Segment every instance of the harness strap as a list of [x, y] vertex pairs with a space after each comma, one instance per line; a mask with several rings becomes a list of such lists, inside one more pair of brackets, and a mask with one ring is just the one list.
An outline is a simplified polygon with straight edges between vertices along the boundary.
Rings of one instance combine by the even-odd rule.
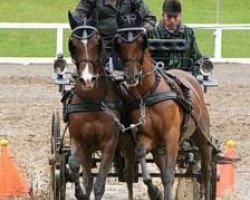
[[[183, 106], [184, 109], [187, 110], [189, 109], [186, 104], [183, 100], [176, 92], [172, 91], [165, 91], [165, 92], [150, 94], [152, 95], [147, 95], [145, 99], [144, 97], [143, 100], [145, 104], [145, 106], [151, 106], [158, 103], [168, 100], [174, 100], [176, 101]], [[127, 104], [127, 106], [132, 110], [139, 109], [139, 104], [140, 106], [141, 99], [136, 99], [132, 101], [129, 101]]]
[[[176, 91], [179, 97], [180, 101], [181, 104], [184, 109], [184, 117], [182, 125], [182, 132], [184, 132], [187, 128], [188, 122], [190, 118], [190, 113], [192, 113], [192, 106], [190, 92], [190, 88], [183, 84], [181, 80], [177, 77], [165, 71], [159, 70], [160, 74], [163, 76], [166, 81], [168, 81], [172, 90]], [[177, 88], [179, 87], [180, 89]], [[181, 92], [180, 90], [181, 88]]]
[[[165, 72], [163, 72], [159, 70], [162, 75], [166, 78], [168, 78], [168, 77], [174, 80], [173, 83], [177, 84], [182, 90], [184, 94], [184, 98], [180, 93], [182, 99], [182, 101], [189, 110], [190, 111], [186, 113], [184, 117], [183, 128], [184, 131], [187, 127], [186, 126], [188, 121], [190, 117], [191, 116], [195, 123], [198, 128], [202, 131], [203, 135], [207, 141], [209, 145], [213, 147], [213, 150], [217, 153], [221, 152], [221, 151], [213, 142], [210, 137], [206, 136], [205, 133], [203, 126], [199, 123], [198, 118], [192, 110], [191, 99], [190, 93], [190, 89], [185, 85], [182, 82], [179, 78], [169, 73]], [[179, 93], [181, 92], [177, 92]]]
[[[99, 112], [103, 111], [103, 107], [102, 102], [99, 103], [85, 102], [84, 101], [76, 104], [68, 104], [67, 107], [67, 115], [71, 114], [71, 113], [88, 112]], [[110, 109], [119, 109], [121, 107], [121, 103], [115, 102], [104, 102], [105, 105]]]

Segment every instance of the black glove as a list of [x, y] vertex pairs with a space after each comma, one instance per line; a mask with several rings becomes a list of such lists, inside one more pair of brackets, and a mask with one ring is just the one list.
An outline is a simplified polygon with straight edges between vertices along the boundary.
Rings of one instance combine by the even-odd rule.
[[196, 77], [199, 73], [200, 71], [200, 67], [196, 65], [192, 66], [191, 65], [191, 69], [192, 75]]

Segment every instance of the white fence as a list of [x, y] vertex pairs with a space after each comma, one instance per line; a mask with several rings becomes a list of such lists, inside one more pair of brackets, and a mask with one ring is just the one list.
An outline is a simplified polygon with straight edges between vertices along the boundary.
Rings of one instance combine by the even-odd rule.
[[[215, 38], [214, 47], [214, 56], [213, 60], [216, 62], [243, 62], [250, 63], [250, 58], [236, 58], [238, 59], [230, 58], [222, 58], [222, 38], [223, 34], [221, 33], [225, 30], [250, 30], [250, 24], [189, 24], [187, 25], [195, 29], [209, 29], [214, 30], [214, 40]], [[56, 50], [55, 54], [59, 53], [63, 53], [63, 32], [65, 29], [69, 29], [69, 25], [65, 23], [0, 23], [0, 29], [52, 29], [57, 30]], [[26, 58], [0, 57], [0, 63], [6, 62], [13, 63], [40, 63], [38, 62], [45, 63], [49, 63], [53, 62], [53, 58], [31, 58], [33, 57]]]

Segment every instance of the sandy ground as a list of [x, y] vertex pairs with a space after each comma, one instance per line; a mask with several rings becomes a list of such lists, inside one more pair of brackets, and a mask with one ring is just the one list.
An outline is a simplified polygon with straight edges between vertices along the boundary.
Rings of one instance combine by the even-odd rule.
[[[40, 200], [48, 199], [50, 174], [48, 162], [48, 158], [50, 146], [50, 137], [51, 115], [53, 111], [57, 109], [61, 110], [59, 101], [60, 97], [57, 86], [53, 84], [51, 77], [52, 71], [52, 66], [41, 65], [37, 66], [11, 65], [0, 65], [0, 135], [7, 135], [11, 140], [10, 146], [13, 154], [24, 174], [26, 174], [33, 189], [34, 195]], [[234, 139], [237, 143], [237, 156], [242, 158], [241, 162], [237, 163], [237, 171], [236, 176], [237, 180], [236, 187], [236, 200], [250, 200], [250, 152], [249, 154], [250, 142], [249, 136], [250, 132], [250, 65], [245, 65], [221, 64], [215, 66], [214, 77], [219, 80], [219, 87], [210, 89], [206, 96], [206, 98], [211, 116], [212, 126], [212, 132], [223, 146], [228, 139]], [[121, 200], [126, 199], [126, 189], [125, 185], [112, 178], [108, 182], [104, 199], [117, 199]], [[135, 200], [147, 199], [145, 186], [141, 182], [135, 185]]]

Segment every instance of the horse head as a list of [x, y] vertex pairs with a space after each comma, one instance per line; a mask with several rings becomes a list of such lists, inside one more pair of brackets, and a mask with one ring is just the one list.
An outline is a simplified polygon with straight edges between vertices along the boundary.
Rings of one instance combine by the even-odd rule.
[[72, 30], [73, 30], [69, 38], [68, 45], [71, 56], [72, 59], [77, 68], [77, 81], [80, 83], [83, 90], [92, 90], [94, 87], [96, 82], [99, 77], [99, 73], [101, 69], [100, 66], [100, 60], [101, 42], [98, 30], [95, 27], [94, 28], [97, 16], [95, 13], [89, 18], [80, 20], [76, 18], [69, 12], [69, 22]]
[[119, 12], [116, 16], [118, 28], [117, 33], [115, 38], [114, 45], [116, 50], [120, 56], [123, 63], [125, 81], [128, 86], [136, 86], [139, 82], [140, 78], [142, 78], [143, 72], [143, 68], [142, 70], [144, 59], [145, 50], [147, 47], [147, 41], [146, 30], [143, 26], [143, 22], [142, 18], [138, 12], [134, 15], [128, 15], [122, 16]]

